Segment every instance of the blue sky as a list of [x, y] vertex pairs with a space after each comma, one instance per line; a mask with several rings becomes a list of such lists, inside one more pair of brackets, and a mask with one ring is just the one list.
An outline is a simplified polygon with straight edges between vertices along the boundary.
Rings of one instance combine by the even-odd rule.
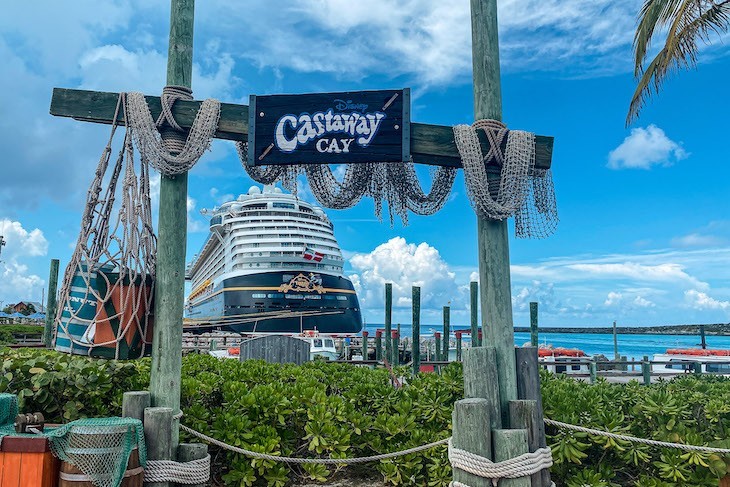
[[[730, 73], [730, 47], [718, 41], [702, 50], [698, 69], [674, 76], [629, 129], [623, 125], [633, 88], [631, 42], [639, 0], [508, 0], [499, 2], [504, 120], [512, 127], [555, 136], [553, 170], [561, 221], [556, 235], [544, 240], [510, 240], [515, 324], [527, 324], [528, 301], [539, 300], [543, 325], [604, 326], [615, 320], [624, 325], [730, 322], [730, 218], [727, 201], [729, 172], [727, 138], [729, 101], [722, 88]], [[0, 88], [0, 231], [8, 242], [0, 258], [0, 301], [40, 300], [51, 257], [68, 262], [77, 233], [85, 193], [109, 129], [47, 115], [53, 86], [108, 91], [140, 91], [156, 95], [164, 84], [169, 10], [166, 2], [81, 0], [74, 2], [14, 2], [5, 6], [0, 22], [0, 59], [4, 59]], [[255, 1], [210, 0], [197, 5], [193, 88], [197, 99], [212, 97], [245, 104], [249, 94], [289, 93], [411, 87], [414, 121], [450, 125], [473, 122], [468, 1], [382, 0], [355, 3], [342, 0]], [[459, 175], [446, 208], [432, 217], [411, 216], [409, 226], [376, 221], [371, 200], [345, 211], [328, 211], [348, 262], [347, 271], [357, 285], [368, 322], [381, 322], [383, 282], [395, 282], [396, 320], [409, 321], [410, 285], [422, 285], [424, 323], [439, 322], [441, 306], [451, 303], [455, 323], [467, 322], [467, 287], [476, 270], [476, 222]], [[252, 184], [243, 171], [231, 143], [218, 140], [190, 174], [188, 256], [196, 252], [205, 237], [206, 222], [197, 211], [245, 191]]]

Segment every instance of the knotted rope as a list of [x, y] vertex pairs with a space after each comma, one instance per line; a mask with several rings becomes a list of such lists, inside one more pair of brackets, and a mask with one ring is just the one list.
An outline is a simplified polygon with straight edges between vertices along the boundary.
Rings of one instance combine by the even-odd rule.
[[145, 483], [150, 482], [171, 482], [188, 485], [195, 484], [206, 484], [210, 478], [210, 468], [211, 456], [207, 455], [205, 458], [184, 462], [177, 462], [170, 460], [148, 460], [145, 467], [144, 478]]
[[210, 98], [202, 102], [187, 137], [185, 132], [174, 118], [172, 109], [176, 100], [192, 100], [191, 91], [184, 87], [168, 86], [163, 89], [161, 100], [162, 111], [156, 122], [154, 121], [144, 96], [140, 93], [135, 92], [127, 94], [128, 125], [144, 162], [148, 162], [163, 175], [170, 176], [181, 174], [190, 170], [209, 147], [218, 125], [220, 114], [220, 102]]
[[[452, 467], [484, 478], [492, 479], [492, 484], [496, 487], [500, 479], [526, 477], [551, 467], [553, 463], [550, 448], [541, 448], [532, 453], [528, 453], [500, 462], [493, 462], [489, 459], [455, 447], [449, 439], [448, 457]], [[451, 484], [456, 485], [457, 481]]]

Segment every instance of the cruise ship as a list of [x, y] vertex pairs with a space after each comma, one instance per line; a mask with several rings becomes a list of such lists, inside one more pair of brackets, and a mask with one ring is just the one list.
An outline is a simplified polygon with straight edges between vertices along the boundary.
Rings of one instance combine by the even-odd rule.
[[187, 266], [186, 279], [190, 281], [192, 291], [186, 301], [186, 320], [188, 329], [217, 327], [247, 334], [270, 333], [294, 334], [312, 332], [342, 336], [355, 335], [362, 330], [362, 319], [357, 296], [351, 281], [343, 275], [343, 257], [333, 231], [333, 225], [321, 208], [305, 202], [272, 186], [254, 187], [236, 199], [201, 213], [210, 217], [210, 233], [200, 251]]

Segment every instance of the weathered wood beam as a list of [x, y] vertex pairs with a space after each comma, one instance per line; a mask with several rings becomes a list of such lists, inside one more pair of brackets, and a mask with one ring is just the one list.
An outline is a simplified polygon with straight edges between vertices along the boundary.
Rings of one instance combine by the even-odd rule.
[[[71, 118], [88, 122], [108, 124], [112, 123], [119, 93], [100, 92], [59, 88], [54, 88], [50, 110], [51, 115]], [[415, 162], [423, 164], [456, 167], [461, 167], [460, 158], [454, 140], [452, 127], [418, 123], [411, 123], [411, 153]], [[238, 141], [246, 141], [248, 134], [248, 105], [221, 103], [221, 113], [219, 127], [215, 134], [216, 138]], [[176, 120], [182, 127], [189, 128], [193, 122], [201, 103], [200, 101], [179, 101], [174, 104], [173, 112]], [[536, 140], [536, 168], [547, 169], [551, 167], [553, 144], [553, 137], [537, 135]], [[161, 112], [160, 97], [154, 96], [146, 96], [153, 118], [157, 118]], [[485, 137], [481, 137], [484, 151], [489, 148]], [[124, 125], [124, 117], [121, 113], [116, 120]]]

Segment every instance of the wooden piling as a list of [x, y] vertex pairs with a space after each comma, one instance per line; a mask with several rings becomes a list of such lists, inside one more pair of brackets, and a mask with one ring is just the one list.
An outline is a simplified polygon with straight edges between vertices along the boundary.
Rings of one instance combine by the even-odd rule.
[[400, 365], [400, 352], [399, 335], [399, 331], [392, 331], [392, 341], [391, 350], [392, 354], [391, 363], [393, 366]]
[[538, 326], [538, 302], [530, 302], [530, 329], [531, 347], [539, 347]]
[[597, 379], [597, 365], [595, 359], [591, 359], [589, 365], [590, 383], [592, 384], [596, 383]]
[[705, 330], [705, 326], [706, 325], [703, 324], [699, 325], [699, 329], [701, 341], [701, 346], [702, 350], [707, 348]]
[[470, 305], [471, 339], [471, 346], [474, 347], [480, 346], [478, 334], [479, 333], [478, 312], [479, 295], [478, 282], [470, 282]]
[[145, 409], [150, 407], [151, 399], [149, 391], [132, 391], [123, 393], [122, 412], [122, 417], [128, 417], [144, 421], [144, 413]]
[[[144, 410], [144, 430], [147, 455], [147, 460], [174, 460], [173, 454], [176, 450], [177, 445], [173, 443], [173, 421], [174, 409], [165, 407], [151, 407]], [[144, 487], [171, 487], [171, 483], [167, 482], [146, 482]]]
[[392, 283], [385, 283], [385, 288], [385, 355], [388, 361], [391, 361], [393, 356], [391, 338], [392, 340]]
[[[208, 449], [207, 445], [200, 443], [181, 443], [177, 449], [177, 462], [188, 462], [205, 458], [208, 454]], [[200, 483], [198, 484], [185, 484], [185, 487], [205, 487], [208, 483]]]
[[[545, 426], [543, 420], [544, 414], [543, 410], [539, 368], [538, 348], [534, 347], [520, 347], [515, 350], [517, 373], [518, 399], [522, 400], [535, 401], [535, 413], [536, 439], [538, 448], [547, 447], [545, 431]], [[533, 487], [550, 487], [551, 483], [550, 470], [545, 468], [540, 474], [542, 484], [537, 484], [533, 483]], [[511, 423], [512, 428], [528, 428], [521, 423], [517, 424]], [[512, 408], [516, 407], [510, 401], [510, 420], [512, 420], [513, 413]], [[530, 451], [535, 452], [532, 448]]]
[[375, 359], [378, 361], [382, 360], [382, 333], [381, 329], [376, 331], [375, 342], [375, 355], [376, 355]]
[[[499, 462], [511, 459], [519, 456], [528, 453], [528, 432], [524, 429], [496, 429], [492, 431], [493, 439], [494, 461]], [[502, 479], [499, 483], [499, 487], [531, 487], [530, 477], [522, 477], [513, 479]]]
[[443, 343], [441, 356], [443, 361], [449, 361], [450, 336], [450, 306], [443, 306]]
[[441, 333], [439, 332], [435, 332], [434, 336], [435, 342], [435, 350], [434, 357], [435, 361], [440, 361], [442, 360], [441, 355]]
[[649, 361], [649, 356], [645, 355], [642, 362], [641, 366], [642, 370], [643, 381], [645, 385], [651, 385], [651, 365]]
[[463, 351], [463, 364], [464, 394], [466, 398], [481, 398], [487, 400], [491, 429], [503, 428], [503, 417], [500, 404], [500, 393], [498, 380], [496, 350], [492, 347], [473, 347]]
[[[456, 448], [491, 459], [492, 457], [491, 421], [489, 416], [490, 406], [487, 400], [482, 398], [461, 399], [455, 403], [452, 415], [453, 432], [452, 445]], [[453, 468], [453, 480], [474, 487], [493, 487], [490, 479], [484, 478]]]
[[48, 290], [44, 331], [43, 336], [43, 341], [46, 348], [51, 348], [53, 341], [53, 328], [57, 307], [57, 288], [59, 272], [59, 259], [52, 259], [50, 267]]
[[456, 361], [461, 363], [462, 359], [462, 332], [460, 331], [455, 332], [456, 338]]
[[421, 289], [417, 286], [413, 286], [412, 289], [412, 345], [411, 343], [413, 372], [414, 375], [420, 373], [420, 293]]
[[[544, 439], [544, 425], [541, 412], [538, 412], [537, 400], [515, 400], [509, 402], [510, 412], [510, 422], [513, 428], [524, 429], [527, 431], [527, 435], [529, 452], [534, 452], [541, 448], [540, 427], [541, 425]], [[532, 487], [549, 487], [550, 483], [543, 483], [542, 471], [534, 474], [530, 477]]]
[[614, 352], [614, 360], [619, 360], [618, 344], [617, 337], [617, 328], [616, 321], [613, 321], [613, 332]]
[[362, 334], [362, 347], [361, 351], [363, 360], [368, 360], [368, 337], [369, 333], [363, 329]]

